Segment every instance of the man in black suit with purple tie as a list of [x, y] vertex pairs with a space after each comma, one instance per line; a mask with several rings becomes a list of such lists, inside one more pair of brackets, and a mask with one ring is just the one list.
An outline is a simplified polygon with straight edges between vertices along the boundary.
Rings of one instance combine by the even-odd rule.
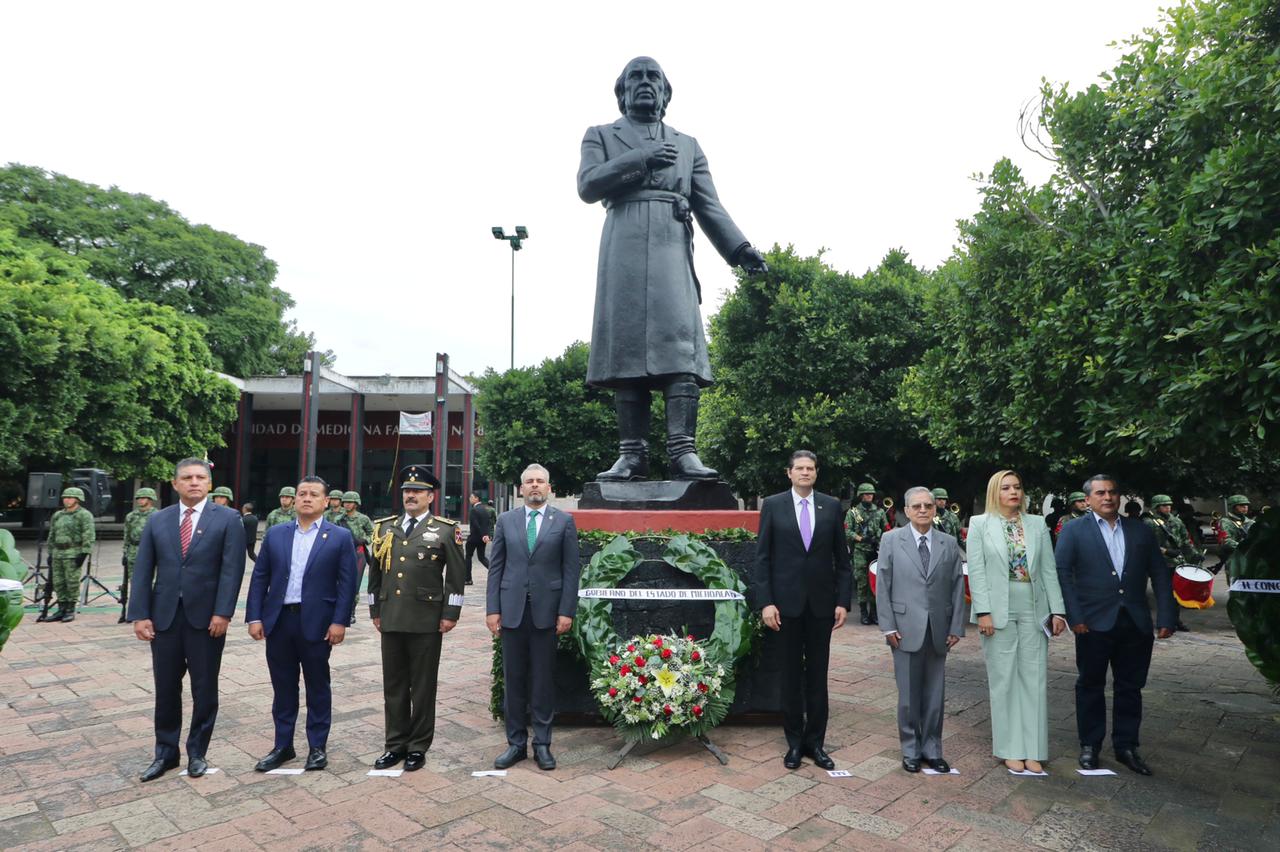
[[762, 504], [752, 593], [766, 627], [775, 632], [770, 640], [781, 641], [786, 664], [783, 688], [784, 729], [788, 748], [783, 762], [787, 769], [797, 769], [806, 754], [822, 769], [834, 769], [834, 762], [824, 750], [828, 710], [828, 672], [831, 632], [844, 624], [852, 599], [852, 573], [843, 530], [841, 504], [837, 498], [814, 491], [817, 474], [817, 457], [809, 450], [794, 451], [786, 469], [793, 488], [765, 499]]

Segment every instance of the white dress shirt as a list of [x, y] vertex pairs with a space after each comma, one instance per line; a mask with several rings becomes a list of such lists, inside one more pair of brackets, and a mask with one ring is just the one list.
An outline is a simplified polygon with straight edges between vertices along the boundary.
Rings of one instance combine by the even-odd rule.
[[1114, 527], [1099, 515], [1094, 514], [1095, 521], [1106, 545], [1113, 567], [1118, 577], [1122, 579], [1126, 550], [1122, 524], [1118, 516], [1115, 522]]
[[302, 600], [302, 585], [307, 564], [313, 547], [318, 537], [318, 531], [321, 525], [320, 518], [313, 522], [307, 529], [303, 529], [299, 521], [294, 519], [295, 528], [293, 540], [289, 575], [284, 598], [284, 604], [300, 604]]
[[201, 514], [208, 504], [208, 499], [207, 497], [195, 506], [189, 507], [179, 502], [178, 526], [180, 531], [182, 523], [182, 519], [186, 514], [188, 508], [192, 509], [191, 519], [192, 537], [192, 545], [195, 541], [195, 532], [198, 527]]
[[816, 526], [816, 510], [814, 498], [815, 492], [811, 491], [807, 496], [800, 496], [793, 487], [791, 492], [797, 525], [799, 526], [801, 522], [801, 507], [800, 502], [802, 499], [807, 501], [808, 512], [809, 516], [808, 520], [810, 537], [811, 539]]
[[[417, 516], [414, 529], [429, 519], [430, 515], [429, 511]], [[402, 519], [400, 525], [403, 531], [408, 535], [408, 527], [409, 521], [412, 516], [406, 513]]]
[[526, 504], [523, 508], [525, 513], [525, 521], [524, 526], [527, 531], [530, 514], [535, 511], [538, 513], [535, 519], [535, 525], [536, 533], [535, 537], [540, 534], [542, 524], [546, 516], [547, 508], [545, 504], [540, 508], [535, 509]]

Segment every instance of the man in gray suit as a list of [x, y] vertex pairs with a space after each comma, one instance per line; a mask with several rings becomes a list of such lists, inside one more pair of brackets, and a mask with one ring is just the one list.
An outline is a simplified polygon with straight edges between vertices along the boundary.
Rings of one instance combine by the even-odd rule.
[[557, 637], [570, 629], [576, 612], [580, 569], [577, 531], [572, 516], [547, 505], [551, 493], [548, 471], [535, 463], [523, 471], [521, 489], [525, 505], [501, 514], [497, 521], [491, 548], [487, 592], [487, 625], [492, 634], [501, 636], [504, 673], [504, 712], [509, 748], [493, 762], [496, 769], [505, 769], [526, 758], [530, 709], [532, 714], [534, 756], [540, 770], [553, 770], [557, 764], [549, 749], [555, 701], [553, 673]]
[[964, 634], [964, 579], [960, 553], [956, 539], [932, 525], [936, 507], [930, 489], [916, 486], [905, 493], [904, 504], [910, 524], [883, 535], [877, 565], [877, 607], [887, 643], [893, 650], [895, 676], [899, 692], [898, 718], [905, 771], [919, 773], [922, 761], [939, 773], [951, 772], [941, 753], [944, 698], [944, 665], [947, 653]]

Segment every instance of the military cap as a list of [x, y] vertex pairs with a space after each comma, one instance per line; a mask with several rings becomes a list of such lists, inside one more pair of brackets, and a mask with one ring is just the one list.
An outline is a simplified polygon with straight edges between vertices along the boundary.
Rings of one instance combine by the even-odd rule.
[[1165, 505], [1172, 505], [1173, 503], [1172, 499], [1169, 495], [1161, 494], [1157, 494], [1152, 497], [1150, 504], [1153, 508]]
[[440, 482], [426, 467], [419, 465], [409, 465], [400, 470], [401, 490], [409, 489], [422, 490], [426, 489], [439, 490]]
[[1067, 501], [1072, 503], [1078, 501], [1087, 500], [1086, 495], [1080, 491], [1070, 492], [1067, 498]]
[[[1227, 505], [1229, 509], [1241, 505], [1249, 505], [1251, 501], [1246, 495], [1240, 494], [1236, 494], [1228, 497], [1227, 500]], [[63, 496], [67, 496], [65, 491]]]
[[875, 487], [870, 483], [860, 483], [857, 488], [857, 495], [860, 496], [866, 494], [875, 494]]
[[285, 486], [280, 489], [278, 496], [281, 497], [296, 497], [296, 491], [294, 487], [290, 486]]
[[344, 492], [340, 489], [335, 488], [329, 492], [328, 499], [344, 499]]
[[211, 495], [216, 497], [219, 496], [227, 498], [229, 500], [234, 500], [233, 491], [227, 486], [219, 486], [212, 490]]
[[144, 487], [137, 490], [134, 495], [135, 499], [142, 498], [150, 499], [154, 501], [159, 499], [154, 489], [148, 487]]
[[360, 492], [352, 491], [346, 491], [341, 494], [343, 502], [353, 502], [360, 506], [361, 500]]
[[949, 499], [948, 492], [943, 488], [936, 488], [932, 490], [932, 496], [936, 499]]
[[64, 489], [61, 495], [62, 498], [75, 498], [82, 502], [85, 500], [85, 496], [84, 492], [81, 488], [72, 486]]

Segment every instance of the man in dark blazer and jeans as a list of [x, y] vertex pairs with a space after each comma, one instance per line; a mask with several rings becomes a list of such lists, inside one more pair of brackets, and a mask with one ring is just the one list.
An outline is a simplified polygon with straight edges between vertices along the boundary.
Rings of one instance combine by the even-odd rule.
[[139, 778], [144, 782], [154, 780], [179, 764], [178, 740], [182, 721], [182, 691], [184, 674], [189, 672], [193, 704], [192, 720], [186, 744], [189, 777], [201, 777], [207, 770], [206, 754], [218, 711], [218, 678], [227, 627], [235, 609], [244, 574], [246, 554], [244, 526], [237, 511], [207, 500], [211, 482], [210, 465], [202, 459], [188, 458], [178, 462], [172, 484], [180, 501], [155, 513], [143, 530], [134, 567], [128, 613], [137, 639], [150, 642], [156, 695], [154, 721], [156, 740], [154, 760]]
[[494, 635], [501, 635], [505, 700], [504, 709], [508, 749], [493, 762], [496, 769], [505, 769], [526, 758], [530, 709], [532, 714], [534, 756], [540, 770], [553, 770], [557, 764], [549, 749], [555, 701], [553, 674], [557, 637], [570, 629], [576, 612], [580, 569], [577, 531], [572, 516], [547, 505], [551, 492], [547, 469], [535, 463], [522, 473], [521, 493], [525, 504], [498, 517], [490, 558], [487, 592], [487, 626]]
[[1171, 577], [1153, 534], [1141, 520], [1119, 517], [1120, 495], [1115, 477], [1099, 473], [1083, 484], [1090, 512], [1063, 526], [1054, 554], [1068, 620], [1075, 635], [1078, 676], [1076, 684], [1076, 712], [1081, 751], [1078, 764], [1086, 770], [1096, 769], [1106, 726], [1105, 688], [1108, 667], [1113, 679], [1112, 743], [1118, 760], [1137, 774], [1153, 774], [1138, 752], [1142, 707], [1141, 691], [1147, 679], [1154, 642], [1152, 619], [1145, 592], [1150, 581], [1157, 603], [1156, 635], [1163, 640], [1174, 634], [1177, 611], [1171, 588]]
[[793, 488], [765, 499], [761, 509], [753, 594], [765, 625], [783, 645], [785, 668], [783, 688], [784, 729], [788, 747], [783, 763], [789, 770], [800, 767], [802, 754], [811, 757], [818, 767], [833, 770], [834, 762], [823, 749], [828, 715], [828, 673], [831, 633], [844, 624], [852, 599], [852, 574], [843, 531], [841, 504], [837, 498], [814, 491], [817, 474], [817, 456], [809, 450], [797, 450], [791, 457], [786, 471]]

